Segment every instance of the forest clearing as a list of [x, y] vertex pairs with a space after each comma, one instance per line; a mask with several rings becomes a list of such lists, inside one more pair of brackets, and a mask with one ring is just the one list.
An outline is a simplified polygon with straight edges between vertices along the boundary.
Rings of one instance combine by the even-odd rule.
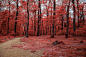
[[0, 0], [0, 57], [86, 57], [86, 0]]

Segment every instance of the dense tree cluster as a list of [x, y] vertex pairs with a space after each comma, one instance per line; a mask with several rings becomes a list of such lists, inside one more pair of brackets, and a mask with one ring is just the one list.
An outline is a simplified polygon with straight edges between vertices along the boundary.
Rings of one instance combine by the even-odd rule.
[[[86, 2], [83, 0], [1, 0], [0, 7], [0, 35], [22, 35], [28, 37], [28, 35], [38, 35], [36, 36], [45, 35], [51, 35], [51, 38], [54, 38], [54, 35], [59, 35], [59, 33], [64, 34], [67, 38], [69, 34], [76, 35], [79, 33], [75, 31], [77, 30], [76, 29], [81, 27], [82, 25], [86, 25]], [[83, 31], [81, 35], [86, 35], [86, 28], [82, 27], [82, 31]]]

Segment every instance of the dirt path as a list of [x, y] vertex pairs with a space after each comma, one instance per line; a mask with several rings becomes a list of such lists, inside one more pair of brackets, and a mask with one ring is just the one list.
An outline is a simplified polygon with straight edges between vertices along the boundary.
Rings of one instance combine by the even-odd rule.
[[35, 50], [37, 51], [33, 53], [29, 51], [32, 51], [30, 50], [26, 50], [15, 47], [12, 47], [12, 45], [18, 45], [23, 43], [25, 42], [20, 42], [20, 38], [15, 38], [15, 39], [7, 41], [8, 42], [0, 43], [0, 57], [41, 57], [43, 51], [39, 50]]

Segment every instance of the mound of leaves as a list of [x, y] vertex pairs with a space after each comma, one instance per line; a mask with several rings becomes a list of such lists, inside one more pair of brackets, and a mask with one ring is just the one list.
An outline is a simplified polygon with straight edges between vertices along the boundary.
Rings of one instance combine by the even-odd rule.
[[86, 27], [80, 27], [82, 28], [78, 28], [80, 29], [73, 34], [76, 36], [81, 36], [86, 37]]
[[13, 36], [0, 36], [0, 43], [1, 43], [5, 42], [14, 38]]

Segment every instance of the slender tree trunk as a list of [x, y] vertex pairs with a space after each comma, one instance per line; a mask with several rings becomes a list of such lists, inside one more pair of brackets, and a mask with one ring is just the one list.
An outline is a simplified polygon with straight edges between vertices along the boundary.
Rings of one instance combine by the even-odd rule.
[[[43, 20], [41, 20], [41, 27], [43, 28]], [[42, 28], [41, 31], [41, 35], [43, 35], [43, 30]]]
[[67, 5], [67, 28], [65, 36], [66, 34], [66, 38], [68, 38], [68, 34], [69, 26], [69, 10], [70, 4], [70, 0], [69, 1], [69, 5]]
[[84, 15], [83, 12], [84, 14], [83, 10], [84, 12], [83, 7], [82, 5], [82, 12], [83, 22], [83, 26], [85, 21], [84, 19]]
[[[41, 3], [40, 5], [40, 0], [39, 1], [39, 5], [38, 16], [38, 23], [37, 32], [37, 36], [41, 35], [40, 34], [40, 26], [41, 14], [41, 5], [40, 7]], [[39, 15], [39, 13], [40, 13], [40, 14]]]
[[48, 29], [47, 32], [48, 30], [47, 34], [49, 34], [49, 27], [48, 25]]
[[17, 1], [17, 9], [15, 21], [14, 31], [16, 34], [16, 28], [17, 22], [16, 22], [18, 14], [18, 0]]
[[77, 4], [78, 14], [78, 29], [80, 27], [79, 20], [79, 4], [78, 0], [77, 0]]
[[36, 17], [36, 13], [35, 11], [34, 22], [34, 35], [36, 31], [36, 27], [35, 23], [36, 19], [35, 21]]
[[[64, 18], [63, 20], [63, 14], [61, 14], [62, 18], [62, 25], [61, 23], [62, 27], [61, 30], [63, 30], [63, 22]], [[62, 5], [63, 7], [63, 2]], [[62, 11], [64, 10], [63, 8]]]
[[28, 33], [29, 23], [29, 16], [28, 5], [29, 0], [27, 0], [27, 7], [28, 19], [27, 26], [26, 37], [28, 37]]
[[23, 36], [27, 35], [26, 34], [25, 25], [24, 27], [24, 31]]
[[47, 31], [48, 28], [48, 23], [47, 25], [48, 19], [48, 6], [47, 9], [47, 17], [46, 28], [46, 36], [47, 34], [48, 29]]
[[62, 26], [61, 30], [63, 30], [63, 14], [62, 17]]
[[[39, 9], [40, 7], [40, 25], [41, 23], [41, 4], [38, 5], [40, 5]], [[39, 29], [40, 34], [41, 36], [42, 30]], [[39, 0], [39, 1], [40, 1], [41, 0]]]
[[8, 25], [7, 34], [9, 34], [9, 25], [10, 13], [10, 1], [8, 0], [9, 2], [9, 14], [8, 21]]
[[37, 36], [39, 36], [39, 9], [38, 11], [38, 23], [37, 32]]
[[56, 25], [55, 27], [55, 36], [56, 34]]
[[76, 0], [72, 0], [73, 6], [73, 12], [74, 10], [73, 14], [74, 16], [73, 23], [73, 30], [75, 33], [75, 5], [74, 1]]
[[81, 9], [80, 7], [80, 24], [81, 22], [82, 14]]
[[51, 33], [51, 25], [50, 27], [50, 35]]
[[[51, 25], [49, 25], [49, 34], [51, 34]], [[52, 18], [52, 7], [51, 7], [51, 18], [50, 19]], [[51, 3], [51, 0], [48, 2]], [[51, 6], [53, 6], [51, 5]]]
[[53, 19], [52, 30], [51, 34], [51, 38], [54, 38], [54, 25], [55, 13], [55, 0], [54, 1], [54, 12], [53, 16], [54, 14]]

